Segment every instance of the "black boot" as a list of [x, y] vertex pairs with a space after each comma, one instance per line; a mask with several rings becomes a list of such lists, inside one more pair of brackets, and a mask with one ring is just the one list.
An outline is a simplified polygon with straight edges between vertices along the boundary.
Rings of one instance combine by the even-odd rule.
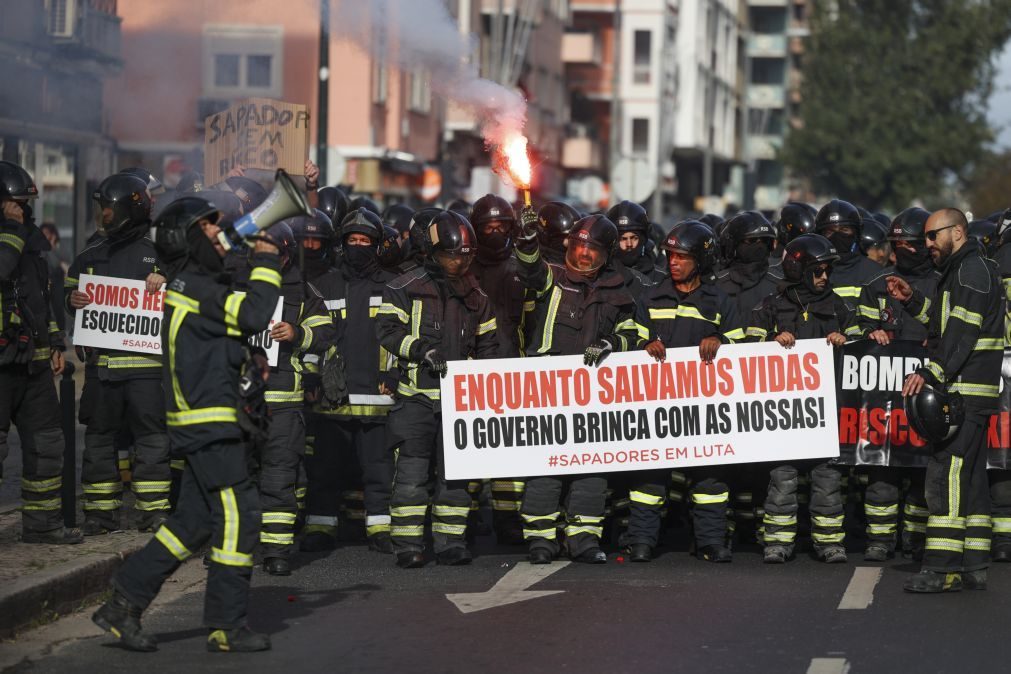
[[368, 546], [370, 551], [378, 552], [384, 554], [393, 554], [393, 547], [390, 533], [385, 531], [381, 531], [368, 537]]
[[207, 643], [207, 650], [211, 652], [252, 652], [270, 650], [271, 644], [269, 636], [253, 632], [246, 626], [231, 630], [213, 629], [209, 633]]
[[407, 569], [416, 568], [422, 568], [425, 564], [425, 560], [422, 552], [418, 551], [404, 551], [396, 554], [396, 565], [401, 568]]
[[628, 545], [627, 553], [629, 560], [633, 562], [650, 562], [652, 559], [652, 549], [650, 545], [642, 543]]
[[728, 563], [732, 561], [732, 553], [728, 547], [714, 544], [701, 547], [697, 552], [697, 557], [703, 560], [716, 563]]
[[467, 565], [471, 563], [473, 559], [471, 552], [466, 547], [453, 547], [437, 554], [436, 561], [438, 565], [455, 566]]
[[915, 593], [931, 593], [954, 592], [960, 591], [963, 587], [961, 573], [948, 573], [922, 570], [918, 573], [909, 576], [904, 585], [904, 591]]
[[586, 550], [571, 559], [576, 562], [590, 564], [604, 564], [608, 561], [606, 555], [599, 547], [594, 547]]
[[263, 567], [264, 571], [273, 576], [291, 576], [291, 571], [290, 564], [288, 560], [284, 558], [274, 557], [264, 558]]
[[988, 570], [984, 568], [972, 571], [962, 572], [961, 576], [963, 589], [970, 590], [987, 590]]
[[550, 564], [553, 560], [553, 555], [550, 550], [541, 547], [530, 548], [528, 555], [529, 564]]
[[157, 650], [157, 643], [154, 637], [143, 632], [140, 622], [142, 609], [133, 605], [119, 591], [114, 591], [113, 596], [92, 615], [92, 621], [101, 628], [117, 637], [122, 645], [129, 650], [144, 652], [152, 652]]
[[39, 532], [23, 531], [21, 539], [21, 543], [35, 544], [66, 545], [79, 544], [83, 542], [83, 535], [79, 529], [59, 528], [54, 530], [45, 532]]

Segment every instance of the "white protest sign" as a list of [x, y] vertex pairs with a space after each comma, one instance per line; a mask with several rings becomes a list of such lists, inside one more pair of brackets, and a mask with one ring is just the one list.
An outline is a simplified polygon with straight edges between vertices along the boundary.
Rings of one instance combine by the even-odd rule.
[[76, 311], [73, 342], [77, 346], [84, 346], [161, 355], [161, 327], [163, 312], [164, 288], [153, 295], [146, 292], [145, 281], [86, 274], [80, 274], [78, 290], [92, 297], [91, 304]]
[[269, 365], [273, 367], [277, 365], [279, 356], [279, 343], [270, 336], [271, 329], [278, 323], [282, 321], [283, 297], [279, 297], [275, 311], [266, 329], [265, 330], [250, 337], [248, 341], [251, 346], [263, 348], [267, 355]]
[[440, 386], [446, 479], [464, 479], [647, 470], [768, 461], [791, 461], [839, 456], [839, 444], [833, 348], [822, 340], [800, 340], [790, 351], [773, 342], [722, 346], [713, 364], [701, 363], [697, 347], [669, 349], [665, 363], [656, 362], [644, 351], [611, 354], [597, 367], [584, 367], [581, 356], [452, 361]]

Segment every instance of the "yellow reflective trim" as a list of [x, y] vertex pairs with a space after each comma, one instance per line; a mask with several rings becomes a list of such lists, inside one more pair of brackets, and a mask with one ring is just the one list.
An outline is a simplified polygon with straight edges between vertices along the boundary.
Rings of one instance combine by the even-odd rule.
[[449, 524], [442, 522], [433, 522], [432, 527], [432, 533], [441, 533], [449, 535], [464, 535], [466, 531], [466, 524]]
[[840, 286], [832, 288], [838, 296], [845, 298], [858, 298], [861, 292], [861, 286]]
[[966, 527], [981, 527], [990, 528], [995, 520], [988, 515], [970, 515], [965, 518]]
[[887, 534], [894, 533], [897, 529], [896, 523], [876, 524], [871, 523], [867, 525], [867, 531], [872, 534]]
[[41, 480], [31, 480], [22, 478], [21, 482], [23, 491], [38, 492], [44, 492], [62, 487], [62, 477], [55, 477]]
[[184, 309], [186, 311], [195, 312], [199, 312], [199, 301], [196, 300], [176, 291], [170, 290], [166, 292], [164, 301], [166, 305], [176, 308]]
[[271, 524], [294, 525], [296, 521], [296, 513], [280, 512], [263, 512], [261, 521], [264, 525]]
[[184, 561], [190, 557], [192, 553], [169, 529], [167, 525], [163, 524], [155, 534], [155, 539], [162, 543], [167, 550], [179, 561]]
[[[107, 511], [116, 510], [120, 508], [122, 504], [121, 499], [101, 500], [95, 500], [85, 499], [83, 502], [83, 509], [86, 511], [90, 510]], [[56, 503], [60, 503], [58, 499]]]
[[241, 332], [238, 325], [238, 317], [241, 305], [244, 301], [246, 297], [245, 293], [231, 293], [225, 298], [224, 312], [224, 316], [226, 328], [226, 334], [229, 336], [241, 336]]
[[238, 552], [231, 552], [212, 547], [209, 554], [209, 561], [228, 566], [243, 567], [253, 567], [253, 561], [252, 555]]
[[640, 491], [632, 490], [629, 494], [629, 500], [632, 502], [653, 506], [662, 505], [665, 499], [662, 495], [655, 495]]
[[796, 538], [796, 532], [791, 530], [785, 530], [781, 531], [773, 532], [765, 531], [762, 537], [766, 543], [793, 543]]
[[984, 538], [966, 538], [964, 546], [966, 550], [973, 550], [988, 551], [991, 547], [991, 540]]
[[460, 507], [437, 504], [433, 506], [433, 517], [452, 517], [454, 516], [465, 517], [469, 514], [470, 506]]
[[514, 250], [519, 261], [529, 264], [535, 263], [539, 259], [540, 255], [539, 247], [531, 253], [525, 253], [518, 248]]
[[557, 530], [553, 528], [541, 530], [523, 529], [523, 535], [524, 539], [539, 538], [554, 540], [557, 538]]
[[824, 527], [828, 528], [841, 527], [843, 524], [843, 515], [835, 516], [826, 516], [812, 515], [811, 519], [814, 526]]
[[300, 389], [297, 391], [269, 391], [264, 392], [264, 400], [269, 403], [304, 402], [304, 391]]
[[906, 521], [903, 525], [905, 530], [909, 532], [922, 533], [926, 533], [926, 524], [918, 522]]
[[993, 518], [992, 528], [994, 533], [1011, 533], [1011, 518]]
[[[402, 381], [398, 383], [397, 393], [402, 395], [409, 396], [422, 395], [427, 397], [432, 400], [440, 400], [440, 389], [422, 389], [411, 386]], [[414, 371], [412, 370], [412, 375]]]
[[878, 516], [880, 517], [894, 515], [898, 515], [898, 503], [885, 506], [876, 506], [866, 503], [864, 506], [865, 513], [869, 516]]
[[390, 510], [391, 517], [408, 517], [419, 516], [423, 517], [427, 514], [428, 505], [420, 505], [418, 506], [399, 506], [391, 507]]
[[767, 337], [768, 331], [764, 329], [757, 327], [748, 327], [745, 334], [749, 337], [756, 337], [763, 340]]
[[378, 315], [392, 315], [397, 317], [402, 323], [407, 324], [411, 321], [407, 313], [403, 310], [391, 303], [383, 302], [380, 306], [377, 312]]
[[149, 511], [157, 511], [170, 509], [170, 503], [168, 499], [162, 499], [147, 501], [140, 499], [136, 499], [134, 506], [136, 510], [148, 512]]
[[74, 288], [79, 286], [79, 279], [67, 276], [64, 281], [64, 288]]
[[981, 314], [971, 311], [963, 307], [956, 305], [950, 309], [950, 317], [957, 318], [968, 324], [978, 327], [982, 327], [983, 317]]
[[238, 423], [237, 409], [225, 407], [209, 407], [175, 412], [171, 411], [166, 412], [167, 426], [186, 426], [207, 423]]
[[171, 481], [140, 481], [134, 480], [131, 486], [134, 493], [156, 493], [169, 491], [171, 487]]
[[106, 482], [102, 483], [82, 483], [82, 491], [86, 494], [109, 494], [121, 492], [123, 488], [122, 482]]
[[[182, 393], [175, 367], [176, 357], [176, 340], [180, 329], [188, 313], [195, 310], [187, 307], [182, 304], [177, 304], [172, 314], [169, 329], [169, 350], [170, 356], [169, 363], [170, 375], [176, 407], [180, 410], [188, 410], [189, 407]], [[168, 291], [165, 302], [169, 304], [168, 297], [173, 291]], [[175, 294], [183, 300], [190, 301], [184, 296]], [[199, 303], [193, 302], [197, 307]]]
[[729, 492], [721, 492], [723, 493], [714, 494], [692, 493], [691, 498], [693, 503], [701, 505], [726, 503], [729, 502]]
[[844, 540], [845, 535], [843, 532], [828, 534], [812, 532], [812, 540], [818, 543], [838, 543]]
[[[961, 458], [952, 455], [949, 470], [948, 482], [949, 494], [949, 515], [962, 520], [962, 525], [964, 528], [964, 518], [958, 518], [957, 514], [960, 510], [960, 482], [959, 477], [963, 461]], [[931, 523], [928, 519], [928, 527]]]
[[976, 341], [974, 348], [975, 351], [996, 350], [1003, 350], [1004, 346], [1004, 338], [981, 338]]
[[424, 526], [422, 525], [413, 526], [392, 524], [390, 528], [391, 537], [421, 537], [424, 532]]
[[570, 526], [565, 527], [565, 533], [568, 538], [578, 534], [588, 534], [600, 538], [603, 532], [603, 528], [599, 526]]
[[292, 545], [294, 542], [294, 533], [290, 532], [286, 533], [278, 533], [261, 531], [260, 536], [260, 542], [265, 544], [286, 545]]
[[553, 340], [553, 333], [558, 310], [562, 294], [561, 290], [557, 285], [553, 287], [542, 332], [542, 342], [537, 352], [543, 354], [551, 349]]
[[483, 335], [492, 331], [496, 330], [497, 326], [496, 320], [494, 317], [489, 320], [479, 325], [476, 333], [478, 336]]
[[927, 526], [941, 528], [949, 528], [962, 529], [966, 528], [966, 518], [962, 517], [938, 516], [931, 515], [928, 518]]
[[994, 398], [999, 396], [999, 385], [992, 385], [978, 384], [956, 381], [949, 385], [949, 391], [961, 393], [963, 395], [981, 397]]
[[519, 481], [515, 481], [493, 480], [491, 483], [491, 491], [505, 491], [517, 493], [522, 493], [525, 489], [525, 482]]
[[560, 516], [560, 512], [556, 512], [545, 515], [532, 515], [524, 513], [521, 513], [521, 517], [524, 522], [530, 524], [539, 521], [548, 521], [555, 522]]
[[24, 240], [16, 235], [8, 233], [0, 233], [0, 244], [5, 244], [13, 247], [20, 255], [22, 252], [25, 244]]
[[281, 276], [279, 272], [275, 270], [262, 267], [256, 267], [251, 270], [249, 282], [261, 282], [266, 283], [276, 288], [281, 288]]
[[952, 539], [928, 537], [925, 546], [928, 549], [940, 550], [960, 553], [964, 552], [964, 542], [960, 540]]
[[324, 327], [332, 324], [332, 320], [328, 316], [318, 315], [311, 315], [301, 322], [302, 327]]
[[107, 365], [108, 369], [126, 369], [149, 368], [162, 368], [162, 361], [160, 357], [152, 356], [134, 356], [128, 357], [110, 356]]
[[233, 487], [227, 487], [220, 490], [220, 495], [224, 516], [223, 547], [222, 551], [226, 553], [235, 553], [238, 549], [239, 514]]
[[383, 532], [389, 532], [391, 528], [391, 524], [387, 523], [382, 523], [380, 524], [368, 525], [366, 528], [366, 532], [367, 536], [371, 536]]
[[[22, 511], [44, 511], [59, 510], [61, 507], [61, 500], [57, 497], [56, 499], [38, 500], [28, 500], [23, 502]], [[89, 510], [87, 502], [85, 502], [84, 509]], [[118, 501], [116, 507], [120, 507]], [[97, 510], [102, 508], [93, 508]]]

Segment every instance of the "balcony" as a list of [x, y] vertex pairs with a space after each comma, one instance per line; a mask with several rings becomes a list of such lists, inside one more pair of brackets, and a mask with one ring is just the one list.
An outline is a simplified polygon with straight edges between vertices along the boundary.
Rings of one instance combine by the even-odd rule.
[[596, 139], [585, 137], [574, 137], [563, 140], [562, 163], [563, 168], [571, 170], [600, 170], [602, 162], [602, 154], [600, 144]]
[[785, 106], [785, 88], [781, 85], [753, 84], [748, 87], [748, 93], [747, 100], [749, 107], [756, 108], [780, 108]]
[[747, 45], [747, 52], [750, 57], [785, 57], [787, 53], [787, 39], [785, 35], [781, 34], [753, 34], [748, 36]]
[[601, 57], [600, 40], [596, 34], [588, 32], [566, 32], [562, 39], [562, 61], [566, 64], [590, 64], [599, 65]]
[[774, 135], [750, 135], [747, 140], [748, 157], [752, 160], [772, 160], [776, 159], [777, 153], [782, 143], [782, 137]]
[[90, 59], [107, 66], [121, 67], [121, 18], [116, 15], [116, 3], [109, 0], [47, 0], [47, 29], [57, 51], [74, 60]]

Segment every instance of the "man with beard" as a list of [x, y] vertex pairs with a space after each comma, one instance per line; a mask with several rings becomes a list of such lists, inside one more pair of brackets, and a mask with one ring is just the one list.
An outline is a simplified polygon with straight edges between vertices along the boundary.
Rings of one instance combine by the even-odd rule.
[[921, 572], [908, 577], [903, 589], [917, 593], [935, 593], [986, 588], [992, 535], [990, 503], [987, 475], [987, 421], [998, 406], [1003, 350], [1003, 294], [996, 263], [984, 257], [980, 244], [969, 236], [966, 215], [954, 208], [944, 208], [930, 215], [923, 230], [933, 263], [942, 273], [933, 297], [928, 298], [898, 276], [887, 277], [889, 295], [903, 303], [911, 314], [926, 317], [928, 362], [904, 380], [903, 397], [918, 397], [927, 386], [961, 396], [965, 418], [949, 438], [933, 443], [926, 471], [926, 497], [929, 514]]
[[[904, 478], [908, 477], [910, 483], [903, 510], [902, 552], [918, 560], [922, 557], [928, 514], [924, 493], [924, 471], [920, 469], [906, 469], [884, 466], [871, 466], [866, 469], [868, 482], [864, 498], [864, 508], [867, 521], [867, 544], [864, 555], [865, 561], [886, 561], [896, 550], [899, 513], [900, 490]], [[894, 248], [897, 275], [928, 297], [934, 296], [940, 274], [932, 263], [923, 230], [931, 213], [913, 206], [900, 212], [892, 222], [889, 238]], [[894, 339], [909, 340], [925, 345], [927, 338], [927, 327], [917, 317], [907, 312], [900, 302], [888, 296], [887, 291], [876, 284], [862, 288], [859, 304], [858, 319], [862, 333], [884, 346]]]
[[[786, 246], [783, 263], [786, 285], [779, 293], [767, 297], [753, 312], [747, 332], [748, 337], [756, 341], [775, 341], [785, 348], [791, 348], [798, 339], [824, 338], [834, 346], [841, 346], [851, 337], [859, 336], [859, 328], [851, 312], [829, 281], [839, 256], [829, 240], [819, 234], [806, 234], [795, 239]], [[820, 462], [810, 470], [812, 539], [818, 558], [827, 563], [845, 563], [847, 559], [844, 546], [842, 477], [838, 468], [826, 462]], [[772, 469], [764, 507], [764, 563], [784, 563], [794, 554], [797, 526], [799, 470], [792, 465], [781, 465]]]

